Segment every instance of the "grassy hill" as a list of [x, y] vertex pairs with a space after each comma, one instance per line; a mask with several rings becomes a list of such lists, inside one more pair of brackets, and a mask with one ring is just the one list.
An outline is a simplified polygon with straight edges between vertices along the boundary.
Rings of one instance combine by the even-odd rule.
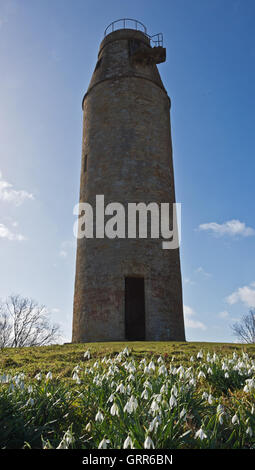
[[147, 358], [151, 358], [155, 356], [163, 355], [166, 363], [173, 361], [174, 364], [186, 364], [192, 355], [197, 355], [198, 351], [202, 349], [211, 353], [231, 354], [235, 351], [239, 352], [246, 351], [250, 356], [255, 357], [255, 345], [248, 345], [232, 343], [189, 342], [107, 342], [55, 345], [42, 347], [10, 348], [3, 349], [0, 354], [0, 371], [5, 372], [10, 371], [14, 373], [25, 372], [28, 376], [32, 377], [39, 372], [47, 373], [50, 370], [56, 378], [69, 379], [73, 369], [78, 364], [84, 361], [84, 352], [89, 348], [91, 352], [91, 361], [106, 356], [118, 353], [127, 346], [131, 350], [134, 357], [138, 359]]

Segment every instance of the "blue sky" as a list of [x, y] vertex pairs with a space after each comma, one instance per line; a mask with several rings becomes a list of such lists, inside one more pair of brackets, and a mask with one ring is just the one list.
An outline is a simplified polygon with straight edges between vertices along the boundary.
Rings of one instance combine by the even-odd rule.
[[146, 24], [149, 34], [163, 32], [168, 61], [158, 67], [172, 102], [171, 114], [175, 177], [177, 201], [182, 203], [182, 234], [181, 259], [187, 340], [193, 341], [233, 341], [230, 325], [255, 305], [255, 217], [254, 213], [255, 135], [255, 2], [251, 0], [177, 0], [159, 1], [39, 0], [0, 0], [0, 219], [0, 298], [15, 292], [32, 297], [49, 308], [53, 320], [60, 323], [66, 342], [71, 340], [72, 310], [75, 261], [75, 250], [73, 206], [78, 202], [82, 128], [81, 101], [86, 90], [97, 59], [98, 48], [105, 28], [113, 20], [124, 17], [135, 18]]

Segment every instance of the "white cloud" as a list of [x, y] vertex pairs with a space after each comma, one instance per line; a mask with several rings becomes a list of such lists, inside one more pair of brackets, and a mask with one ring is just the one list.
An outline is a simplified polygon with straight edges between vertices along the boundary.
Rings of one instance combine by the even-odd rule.
[[34, 199], [34, 198], [33, 194], [28, 192], [24, 190], [17, 190], [13, 189], [13, 185], [2, 179], [2, 175], [0, 171], [0, 200], [5, 202], [9, 202], [14, 204], [17, 206], [21, 205], [26, 199]]
[[215, 222], [207, 223], [199, 225], [199, 230], [208, 231], [210, 231], [216, 235], [219, 236], [229, 235], [230, 236], [245, 236], [243, 237], [251, 236], [255, 235], [255, 231], [253, 228], [249, 227], [246, 226], [244, 222], [234, 219], [221, 224], [219, 224]]
[[4, 224], [0, 224], [0, 238], [4, 238], [13, 241], [22, 241], [26, 239], [23, 235], [14, 233], [10, 231], [8, 227], [7, 228]]
[[184, 283], [190, 285], [195, 285], [196, 283], [189, 278], [184, 278]]
[[255, 308], [255, 282], [253, 282], [248, 286], [246, 286], [240, 287], [226, 298], [226, 301], [231, 305], [241, 302], [248, 306], [248, 307]]
[[186, 305], [183, 306], [184, 310], [185, 326], [189, 328], [192, 328], [206, 330], [207, 327], [201, 322], [192, 318], [189, 318], [195, 316], [196, 314], [192, 308]]
[[229, 316], [229, 312], [225, 310], [225, 311], [220, 312], [218, 315], [219, 318], [224, 319], [228, 318]]
[[203, 267], [199, 266], [201, 267], [198, 267], [195, 271], [195, 273], [199, 273], [203, 275], [203, 276], [209, 278], [207, 277], [211, 277], [211, 274], [205, 271]]

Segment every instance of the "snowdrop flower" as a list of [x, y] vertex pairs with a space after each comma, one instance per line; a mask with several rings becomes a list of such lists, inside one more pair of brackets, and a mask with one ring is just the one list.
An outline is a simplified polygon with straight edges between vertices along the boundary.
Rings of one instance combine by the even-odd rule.
[[255, 382], [254, 378], [251, 379], [247, 379], [246, 381], [246, 385], [244, 388], [244, 392], [245, 391], [247, 391], [247, 389], [245, 389], [246, 386], [247, 387], [249, 392], [250, 391], [254, 388], [255, 388]]
[[120, 361], [124, 358], [122, 358], [122, 353], [119, 353], [116, 358], [117, 363], [118, 362], [122, 362]]
[[141, 399], [142, 398], [146, 400], [148, 400], [149, 397], [147, 388], [145, 388], [142, 393], [141, 395]]
[[190, 362], [194, 362], [194, 357], [192, 355], [190, 358]]
[[175, 384], [172, 388], [171, 393], [172, 394], [173, 394], [176, 398], [178, 394], [178, 390]]
[[148, 366], [149, 370], [149, 371], [154, 372], [155, 370], [155, 365], [153, 361], [151, 361]]
[[32, 385], [29, 385], [28, 388], [28, 393], [32, 393], [33, 391], [33, 389]]
[[104, 417], [104, 416], [100, 410], [99, 410], [96, 415], [95, 417], [95, 421], [97, 421], [101, 423], [102, 421], [103, 423]]
[[198, 439], [202, 440], [207, 438], [207, 436], [201, 427], [196, 433], [195, 436], [195, 438], [200, 438]]
[[169, 399], [170, 408], [172, 408], [176, 406], [177, 405], [177, 401], [174, 395], [171, 395], [170, 400]]
[[132, 395], [124, 407], [124, 412], [127, 411], [130, 415], [133, 412], [135, 412], [138, 406], [138, 403], [135, 397]]
[[180, 413], [180, 419], [185, 418], [186, 418], [187, 411], [184, 407]]
[[79, 377], [77, 373], [75, 372], [72, 377], [72, 380], [76, 381], [77, 384], [80, 384], [81, 382]]
[[86, 426], [85, 429], [86, 431], [91, 432], [92, 426], [91, 422], [89, 421]]
[[130, 374], [127, 379], [129, 381], [135, 381], [135, 376], [132, 374]]
[[133, 446], [133, 443], [131, 438], [128, 434], [128, 436], [124, 442], [123, 447], [125, 449], [131, 448], [132, 450]]
[[158, 428], [158, 427], [161, 422], [160, 416], [155, 416], [157, 417], [154, 417], [149, 426], [149, 427], [148, 431], [151, 432], [156, 432]]
[[164, 361], [162, 357], [160, 356], [157, 360], [158, 363], [164, 363]]
[[36, 380], [40, 381], [42, 379], [42, 375], [40, 371], [35, 377]]
[[123, 351], [123, 354], [127, 356], [129, 356], [129, 350], [127, 346]]
[[155, 394], [153, 395], [154, 399], [158, 402], [156, 403], [160, 403], [162, 401], [162, 397], [161, 393], [157, 394]]
[[153, 443], [152, 439], [148, 436], [147, 436], [144, 442], [144, 448], [147, 449], [155, 449], [154, 443]]
[[99, 443], [98, 449], [107, 449], [107, 445], [111, 442], [110, 441], [109, 439], [102, 438], [104, 439]]
[[203, 371], [200, 371], [198, 375], [198, 379], [201, 378], [205, 378], [206, 377]]
[[72, 376], [72, 380], [76, 380], [78, 376], [78, 373], [76, 372], [74, 372]]
[[131, 363], [128, 368], [130, 373], [132, 373], [136, 372], [136, 368], [133, 363]]
[[224, 408], [220, 403], [217, 407], [217, 413], [225, 414], [224, 413]]
[[224, 376], [225, 378], [229, 378], [229, 376], [228, 372], [225, 372]]
[[89, 348], [84, 354], [84, 358], [86, 359], [90, 359], [91, 355]]
[[52, 372], [49, 371], [46, 376], [46, 380], [52, 380]]
[[147, 380], [144, 382], [144, 387], [149, 388], [151, 390], [152, 390], [152, 386], [150, 382]]
[[208, 403], [211, 404], [213, 403], [214, 399], [212, 395], [210, 394], [209, 393], [208, 399]]
[[114, 396], [114, 392], [113, 394], [111, 394], [107, 401], [107, 404], [109, 402], [113, 402], [115, 394]]
[[177, 370], [178, 375], [179, 373], [180, 379], [182, 377], [185, 371], [183, 367], [184, 366], [180, 366]]
[[198, 360], [200, 357], [202, 359], [203, 358], [203, 354], [202, 350], [200, 350], [197, 355]]
[[146, 365], [144, 368], [144, 374], [150, 373], [150, 370], [148, 366]]
[[57, 448], [58, 449], [68, 449], [70, 445], [74, 443], [74, 438], [70, 429], [68, 429], [64, 435], [63, 438]]
[[237, 415], [235, 414], [232, 418], [232, 424], [239, 424], [239, 420]]
[[167, 375], [167, 369], [165, 365], [164, 364], [160, 366], [158, 370], [159, 375]]
[[123, 394], [124, 392], [125, 394], [125, 385], [124, 387], [123, 383], [121, 383], [117, 386], [116, 391], [117, 392], [119, 392]]
[[208, 400], [208, 396], [209, 396], [207, 392], [203, 392], [202, 397], [202, 399]]
[[246, 431], [246, 435], [247, 433], [251, 438], [253, 434], [252, 428], [249, 426]]
[[151, 404], [150, 410], [151, 410], [153, 414], [154, 414], [159, 411], [160, 411], [160, 408], [156, 400], [153, 400]]
[[189, 382], [189, 385], [194, 386], [196, 385], [196, 381], [195, 381], [194, 377], [192, 377]]
[[119, 409], [116, 403], [114, 403], [111, 408], [110, 411], [111, 415], [114, 416], [119, 416]]
[[161, 386], [160, 393], [160, 394], [167, 393], [168, 388], [166, 383], [165, 383]]
[[210, 367], [207, 369], [207, 373], [211, 375], [213, 374], [213, 372], [211, 368]]

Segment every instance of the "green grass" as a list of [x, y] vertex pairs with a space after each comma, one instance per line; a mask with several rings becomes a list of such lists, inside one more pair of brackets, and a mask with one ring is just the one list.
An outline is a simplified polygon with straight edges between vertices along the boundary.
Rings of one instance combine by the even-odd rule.
[[[97, 343], [70, 344], [28, 348], [6, 348], [0, 351], [0, 448], [74, 448], [91, 449], [106, 445], [111, 448], [124, 448], [129, 438], [135, 449], [142, 449], [149, 438], [157, 448], [255, 448], [255, 345], [216, 343], [162, 342], [109, 342]], [[91, 356], [88, 360], [84, 354], [89, 348]], [[102, 421], [97, 419], [98, 413], [103, 415]], [[112, 408], [117, 407], [117, 416]]]
[[191, 355], [196, 355], [200, 349], [206, 351], [219, 353], [223, 355], [244, 351], [248, 353], [251, 357], [255, 357], [255, 345], [249, 345], [229, 343], [187, 342], [145, 342], [105, 342], [55, 345], [42, 347], [8, 348], [3, 349], [0, 353], [0, 371], [14, 373], [25, 372], [30, 378], [40, 371], [46, 373], [50, 370], [54, 376], [66, 380], [70, 379], [70, 375], [74, 367], [81, 362], [84, 362], [84, 352], [89, 348], [91, 351], [93, 361], [98, 358], [102, 358], [107, 355], [111, 355], [120, 351], [127, 345], [132, 351], [133, 356], [138, 359], [145, 357], [164, 355], [168, 355], [166, 362], [172, 361], [174, 355], [174, 364], [184, 364], [188, 362]]

